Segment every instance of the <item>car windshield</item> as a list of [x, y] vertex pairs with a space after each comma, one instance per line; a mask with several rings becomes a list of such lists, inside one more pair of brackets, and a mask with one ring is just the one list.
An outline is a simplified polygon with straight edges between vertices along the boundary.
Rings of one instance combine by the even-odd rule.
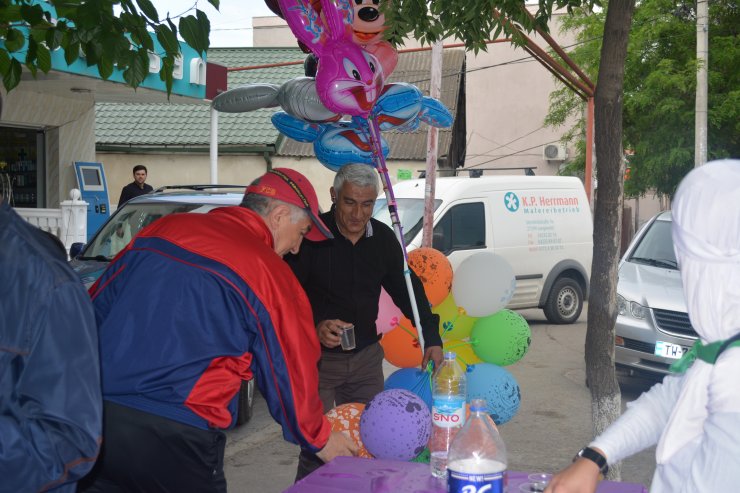
[[630, 256], [628, 260], [632, 262], [646, 264], [665, 268], [678, 269], [671, 233], [672, 221], [657, 220], [652, 223]]
[[122, 250], [139, 231], [161, 217], [174, 213], [183, 212], [206, 212], [221, 205], [214, 204], [184, 203], [161, 202], [136, 203], [129, 202], [116, 212], [112, 218], [101, 229], [79, 258], [81, 260], [93, 260], [108, 261], [113, 259], [118, 252]]
[[[423, 226], [424, 203], [424, 199], [418, 199], [403, 198], [396, 199], [399, 218], [404, 234], [404, 243], [407, 245], [415, 238]], [[374, 210], [373, 217], [393, 228], [386, 200], [381, 198], [376, 201]], [[435, 211], [443, 202], [439, 199], [435, 199], [434, 206]]]

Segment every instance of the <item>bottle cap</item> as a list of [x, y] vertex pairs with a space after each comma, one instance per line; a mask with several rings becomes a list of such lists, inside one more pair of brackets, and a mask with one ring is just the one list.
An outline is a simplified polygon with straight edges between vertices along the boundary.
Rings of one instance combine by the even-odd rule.
[[470, 403], [470, 412], [488, 412], [488, 408], [487, 403], [485, 399], [473, 399]]

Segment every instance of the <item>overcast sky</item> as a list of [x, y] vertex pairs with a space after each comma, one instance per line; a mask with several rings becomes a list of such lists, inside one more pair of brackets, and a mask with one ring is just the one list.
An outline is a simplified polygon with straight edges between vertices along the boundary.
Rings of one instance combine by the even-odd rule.
[[168, 11], [171, 17], [182, 14], [190, 9], [194, 15], [194, 6], [205, 12], [209, 19], [211, 25], [210, 46], [215, 47], [235, 47], [252, 46], [252, 26], [251, 21], [253, 16], [267, 16], [274, 15], [262, 0], [220, 0], [220, 6], [218, 11], [206, 0], [154, 0], [154, 4], [162, 19]]

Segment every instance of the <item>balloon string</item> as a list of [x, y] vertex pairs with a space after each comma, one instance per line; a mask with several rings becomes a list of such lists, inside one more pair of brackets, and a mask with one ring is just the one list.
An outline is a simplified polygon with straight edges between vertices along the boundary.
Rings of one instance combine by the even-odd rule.
[[453, 349], [464, 346], [468, 345], [472, 345], [472, 343], [470, 342], [466, 342], [462, 341], [458, 344], [456, 344], [445, 349]]
[[403, 271], [413, 316], [413, 321], [417, 330], [417, 339], [423, 353], [425, 344], [417, 303], [411, 280], [408, 263], [408, 254], [404, 240], [403, 230], [396, 207], [396, 201], [382, 149], [382, 140], [379, 126], [375, 117], [371, 116], [367, 118], [354, 117], [353, 120], [357, 122], [361, 130], [370, 144], [373, 154], [373, 163], [380, 176], [385, 192], [389, 212], [396, 236], [403, 253]]
[[409, 329], [405, 327], [401, 324], [399, 322], [398, 327], [400, 328], [404, 331], [410, 336], [411, 336], [414, 342], [418, 342], [419, 340], [417, 336]]

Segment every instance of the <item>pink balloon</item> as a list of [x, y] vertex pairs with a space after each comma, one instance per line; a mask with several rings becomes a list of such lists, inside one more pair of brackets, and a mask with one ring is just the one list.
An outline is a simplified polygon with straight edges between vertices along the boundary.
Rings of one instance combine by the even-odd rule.
[[402, 312], [394, 303], [392, 299], [385, 289], [381, 288], [381, 293], [379, 301], [378, 314], [376, 321], [377, 334], [384, 334], [389, 332], [396, 327], [403, 316]]
[[326, 108], [333, 112], [355, 116], [367, 117], [378, 98], [384, 85], [383, 67], [376, 57], [363, 49], [353, 41], [353, 32], [351, 28], [353, 13], [351, 2], [344, 0], [320, 0], [321, 16], [310, 0], [279, 0], [281, 10], [291, 30], [298, 40], [304, 43], [318, 58], [318, 68], [316, 76], [316, 88], [319, 98]]

